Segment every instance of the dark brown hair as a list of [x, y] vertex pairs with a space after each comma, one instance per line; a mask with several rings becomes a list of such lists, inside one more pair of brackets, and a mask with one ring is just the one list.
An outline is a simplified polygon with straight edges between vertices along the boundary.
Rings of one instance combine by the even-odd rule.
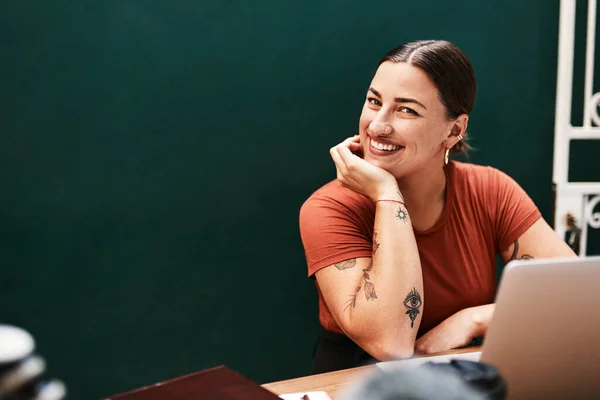
[[[454, 119], [463, 114], [470, 114], [475, 100], [476, 90], [476, 81], [474, 69], [465, 54], [455, 45], [447, 41], [434, 40], [416, 41], [398, 46], [387, 53], [381, 60], [379, 65], [388, 61], [396, 63], [401, 62], [407, 62], [419, 68], [425, 72], [438, 89], [440, 100], [444, 106], [448, 119]], [[451, 150], [453, 154], [461, 152], [467, 153], [471, 148], [466, 141], [466, 133], [465, 138], [457, 143]]]

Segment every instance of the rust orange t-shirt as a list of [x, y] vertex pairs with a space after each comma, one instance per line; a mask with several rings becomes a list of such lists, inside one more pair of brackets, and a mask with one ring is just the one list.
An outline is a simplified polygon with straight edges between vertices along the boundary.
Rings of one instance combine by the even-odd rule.
[[[440, 218], [432, 228], [424, 232], [414, 231], [420, 258], [426, 299], [418, 335], [422, 335], [455, 313], [465, 308], [493, 303], [496, 291], [496, 254], [505, 250], [542, 216], [528, 195], [513, 179], [495, 168], [451, 161], [445, 168], [447, 181], [445, 206]], [[337, 181], [333, 181], [318, 189], [303, 205], [300, 212], [300, 230], [308, 266], [308, 274], [311, 278], [320, 269], [347, 259], [372, 256], [372, 238], [374, 225], [375, 207], [369, 199], [344, 187]], [[319, 289], [319, 318], [322, 326], [331, 332], [342, 333], [327, 306]]]

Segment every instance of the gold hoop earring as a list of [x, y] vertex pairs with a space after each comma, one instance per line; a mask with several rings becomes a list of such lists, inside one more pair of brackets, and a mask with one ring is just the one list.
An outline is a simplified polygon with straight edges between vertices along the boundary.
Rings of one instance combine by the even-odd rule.
[[446, 149], [445, 154], [444, 160], [444, 164], [447, 165], [449, 161], [449, 149]]

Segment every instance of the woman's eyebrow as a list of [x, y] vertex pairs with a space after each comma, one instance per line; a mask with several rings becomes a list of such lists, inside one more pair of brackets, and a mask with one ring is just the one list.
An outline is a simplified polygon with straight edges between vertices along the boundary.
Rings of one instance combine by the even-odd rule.
[[[397, 103], [413, 103], [418, 105], [424, 109], [427, 110], [425, 106], [421, 103], [415, 99], [402, 97], [397, 97], [393, 100]], [[370, 87], [369, 90], [370, 91], [377, 96], [381, 98], [382, 97], [380, 93], [375, 89], [372, 87]]]
[[396, 97], [395, 100], [396, 103], [414, 103], [420, 106], [424, 109], [426, 110], [426, 107], [421, 103], [415, 99], [409, 98], [400, 97]]
[[379, 97], [382, 97], [380, 93], [372, 87], [370, 87], [369, 90], [370, 91], [374, 94]]

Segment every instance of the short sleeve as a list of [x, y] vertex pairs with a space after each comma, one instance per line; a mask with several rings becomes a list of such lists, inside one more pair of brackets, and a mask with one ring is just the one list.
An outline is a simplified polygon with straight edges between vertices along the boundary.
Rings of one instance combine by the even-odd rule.
[[507, 249], [541, 217], [541, 213], [533, 201], [514, 179], [499, 170], [491, 168], [493, 172], [491, 180], [493, 184], [491, 192], [491, 205], [495, 239], [496, 251], [499, 253]]
[[312, 196], [301, 207], [299, 219], [300, 232], [308, 267], [308, 276], [312, 278], [317, 271], [332, 264], [352, 258], [367, 257], [372, 257], [372, 231], [373, 217], [369, 218], [369, 211], [365, 206], [361, 207], [354, 203], [340, 200], [325, 196]]

